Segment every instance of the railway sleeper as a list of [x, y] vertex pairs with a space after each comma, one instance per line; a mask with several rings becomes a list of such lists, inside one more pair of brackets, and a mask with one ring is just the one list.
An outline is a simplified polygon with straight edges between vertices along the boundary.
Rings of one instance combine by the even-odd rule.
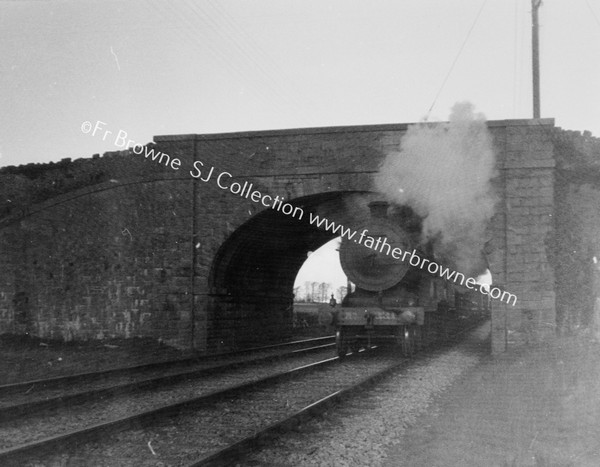
[[422, 338], [422, 333], [419, 325], [402, 325], [383, 330], [379, 330], [375, 327], [361, 326], [340, 326], [336, 332], [336, 348], [337, 354], [340, 358], [344, 358], [350, 353], [354, 354], [363, 349], [369, 349], [375, 346], [394, 346], [398, 347], [404, 356], [411, 356], [423, 347]]

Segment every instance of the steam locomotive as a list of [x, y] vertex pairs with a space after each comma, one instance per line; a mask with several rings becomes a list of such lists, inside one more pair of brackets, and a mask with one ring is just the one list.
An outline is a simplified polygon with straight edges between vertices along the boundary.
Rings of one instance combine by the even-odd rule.
[[333, 321], [336, 331], [336, 343], [338, 356], [343, 357], [349, 352], [356, 352], [361, 348], [376, 345], [394, 344], [400, 347], [405, 355], [410, 356], [422, 346], [449, 335], [455, 327], [464, 325], [465, 321], [480, 318], [489, 312], [489, 303], [484, 296], [476, 292], [460, 292], [453, 284], [392, 257], [389, 252], [395, 248], [405, 251], [417, 250], [420, 257], [432, 257], [432, 249], [426, 245], [418, 245], [422, 221], [410, 210], [399, 211], [394, 220], [388, 218], [388, 204], [382, 200], [369, 203], [370, 217], [356, 232], [366, 232], [378, 244], [385, 240], [387, 249], [371, 249], [355, 240], [343, 239], [339, 251], [342, 268], [350, 281], [355, 284], [355, 289], [344, 298], [340, 308], [333, 311]]

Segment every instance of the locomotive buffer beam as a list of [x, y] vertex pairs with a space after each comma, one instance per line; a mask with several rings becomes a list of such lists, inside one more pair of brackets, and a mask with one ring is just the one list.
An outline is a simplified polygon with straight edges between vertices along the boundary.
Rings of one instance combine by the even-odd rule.
[[336, 311], [335, 322], [336, 326], [362, 326], [369, 330], [379, 326], [390, 326], [409, 325], [413, 324], [420, 325], [424, 324], [425, 311], [423, 307], [411, 307], [391, 308], [385, 309], [373, 306], [374, 307], [344, 307]]

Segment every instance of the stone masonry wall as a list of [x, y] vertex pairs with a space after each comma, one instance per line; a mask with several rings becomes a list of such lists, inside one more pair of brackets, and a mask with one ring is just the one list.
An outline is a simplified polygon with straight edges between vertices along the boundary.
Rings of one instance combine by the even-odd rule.
[[560, 332], [571, 332], [579, 327], [593, 324], [594, 303], [600, 292], [593, 278], [600, 263], [600, 194], [600, 139], [592, 137], [588, 132], [581, 133], [556, 129], [554, 136], [557, 162], [556, 179], [556, 228], [554, 237], [551, 243], [552, 259], [557, 278], [557, 323]]
[[[286, 308], [292, 292], [289, 282], [310, 242], [306, 242], [289, 252], [289, 245], [277, 238], [278, 217], [268, 217], [270, 224], [251, 224], [269, 209], [218, 187], [215, 181], [195, 181], [189, 173], [195, 160], [215, 169], [215, 175], [226, 170], [234, 177], [227, 181], [252, 182], [259, 191], [291, 200], [372, 190], [372, 178], [388, 150], [397, 150], [407, 125], [378, 126], [260, 132], [219, 135], [184, 135], [155, 137], [156, 148], [183, 161], [178, 172], [131, 153], [110, 154], [104, 157], [43, 166], [0, 169], [0, 262], [0, 332], [25, 332], [66, 339], [151, 335], [183, 348], [218, 350], [221, 339], [225, 348], [235, 346], [235, 341], [257, 330], [250, 322], [273, 323], [264, 333], [286, 332]], [[557, 143], [551, 119], [488, 122], [498, 153], [499, 174], [493, 182], [500, 197], [497, 212], [490, 224], [487, 255], [495, 282], [519, 297], [516, 307], [493, 302], [493, 351], [499, 351], [553, 335], [555, 323], [555, 263], [551, 263], [556, 224], [555, 191]], [[233, 299], [235, 291], [211, 281], [223, 245], [233, 245], [231, 271], [245, 256], [244, 248], [264, 242], [255, 258], [270, 254], [286, 267], [271, 258], [263, 266], [275, 269], [253, 273], [263, 284], [244, 303]], [[248, 237], [245, 241], [225, 243], [241, 232]], [[293, 225], [281, 231], [293, 236]], [[257, 287], [258, 280], [243, 287]], [[597, 199], [588, 193], [586, 199]]]
[[554, 334], [555, 318], [554, 301], [555, 297], [553, 272], [548, 261], [547, 242], [553, 229], [554, 203], [553, 193], [555, 161], [552, 142], [548, 135], [552, 128], [550, 122], [534, 121], [505, 126], [503, 137], [498, 142], [504, 154], [503, 160], [499, 161], [502, 183], [502, 201], [498, 208], [495, 230], [502, 233], [496, 239], [498, 253], [492, 262], [492, 273], [495, 282], [519, 298], [515, 307], [498, 301], [493, 302], [492, 314], [493, 352], [503, 351], [512, 346], [549, 338]]
[[[13, 201], [4, 209], [12, 214], [0, 219], [1, 274], [0, 279], [0, 332], [27, 333], [45, 338], [65, 340], [144, 336], [153, 337], [181, 347], [191, 347], [189, 278], [191, 269], [185, 253], [192, 247], [189, 236], [192, 214], [190, 202], [192, 183], [188, 180], [177, 180], [169, 171], [160, 176], [157, 167], [123, 155], [109, 156], [103, 164], [93, 158], [88, 166], [79, 162], [75, 167], [85, 169], [67, 180], [85, 179], [100, 166], [109, 181], [53, 197], [43, 203], [18, 205], [14, 200], [38, 199], [61, 183], [55, 164], [32, 168], [26, 165], [20, 174], [18, 168], [3, 169], [2, 177], [11, 181], [13, 191], [18, 180], [23, 188], [17, 197], [3, 198]], [[150, 178], [130, 177], [141, 173], [152, 174]], [[67, 176], [76, 170], [71, 166]]]

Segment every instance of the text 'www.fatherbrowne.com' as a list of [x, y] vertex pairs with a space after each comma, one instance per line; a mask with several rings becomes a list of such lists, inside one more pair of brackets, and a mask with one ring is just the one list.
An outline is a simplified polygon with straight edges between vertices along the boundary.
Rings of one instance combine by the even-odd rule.
[[386, 237], [379, 236], [375, 237], [368, 235], [368, 229], [363, 229], [359, 235], [357, 231], [316, 215], [309, 213], [309, 222], [314, 225], [348, 240], [352, 240], [357, 243], [375, 251], [391, 256], [395, 259], [404, 262], [408, 262], [411, 266], [426, 270], [431, 274], [438, 274], [441, 278], [462, 285], [471, 290], [477, 290], [484, 295], [488, 295], [494, 299], [498, 299], [514, 306], [517, 301], [516, 295], [510, 293], [495, 287], [490, 288], [489, 286], [477, 283], [476, 279], [468, 277], [461, 273], [442, 266], [437, 263], [426, 258], [422, 258], [414, 248], [412, 251], [403, 251], [398, 247], [393, 248], [388, 242]]
[[[518, 299], [515, 295], [495, 287], [490, 288], [480, 284], [472, 277], [466, 278], [461, 272], [453, 271], [425, 258], [420, 257], [415, 249], [411, 252], [402, 250], [398, 247], [392, 248], [385, 237], [374, 237], [368, 235], [368, 229], [364, 229], [361, 233], [309, 212], [309, 223], [315, 226], [376, 251], [391, 256], [395, 259], [404, 262], [408, 261], [411, 266], [426, 270], [432, 274], [437, 274], [442, 278], [464, 286], [472, 290], [478, 290], [483, 294], [510, 304], [515, 305]], [[214, 182], [218, 188], [289, 216], [301, 221], [305, 216], [305, 211], [299, 206], [295, 206], [285, 201], [284, 197], [265, 194], [258, 190], [252, 182], [243, 182], [233, 181], [234, 177], [231, 173], [224, 171], [218, 172], [214, 166], [206, 167], [202, 161], [196, 160], [189, 171], [191, 177], [205, 183]], [[173, 158], [167, 154], [129, 139], [126, 131], [120, 130], [114, 134], [114, 145], [124, 150], [131, 149], [135, 155], [143, 155], [147, 159], [151, 160], [177, 171], [182, 167], [182, 161], [178, 158]], [[98, 121], [94, 124], [86, 120], [81, 126], [82, 133], [102, 136], [103, 141], [114, 133], [110, 130], [106, 130], [106, 122]]]

